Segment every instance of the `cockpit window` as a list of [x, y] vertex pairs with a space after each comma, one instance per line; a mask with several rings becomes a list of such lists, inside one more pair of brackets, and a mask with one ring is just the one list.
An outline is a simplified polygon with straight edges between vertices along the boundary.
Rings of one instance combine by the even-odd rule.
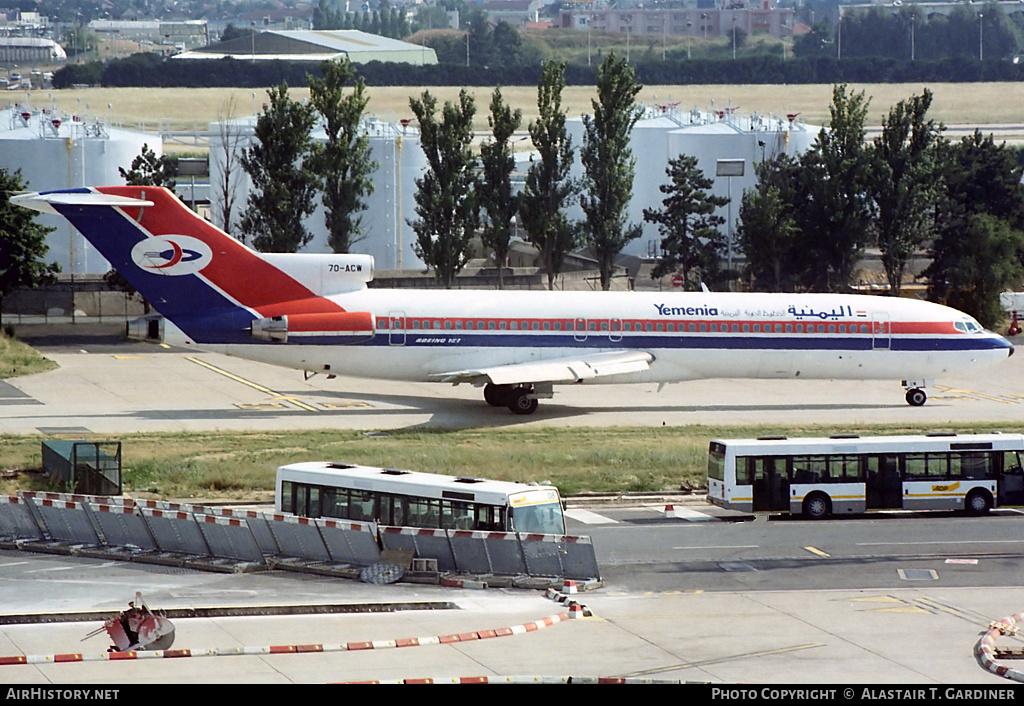
[[983, 328], [979, 323], [972, 319], [963, 319], [965, 320], [954, 322], [956, 330], [966, 333], [978, 333], [983, 332]]

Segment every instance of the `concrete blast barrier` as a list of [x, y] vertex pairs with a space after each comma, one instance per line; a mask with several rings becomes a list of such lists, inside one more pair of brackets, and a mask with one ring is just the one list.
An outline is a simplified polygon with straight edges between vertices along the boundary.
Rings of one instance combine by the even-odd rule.
[[301, 561], [370, 566], [379, 562], [382, 549], [408, 551], [416, 558], [436, 560], [438, 572], [580, 579], [601, 579], [590, 537], [397, 527], [377, 527], [377, 523], [241, 511], [230, 511], [150, 501], [59, 494], [26, 492], [14, 497], [0, 496], [0, 540], [18, 542], [21, 548], [31, 549], [34, 541], [110, 549], [117, 548], [265, 565], [271, 557]]
[[330, 555], [332, 561], [363, 566], [371, 565], [380, 561], [380, 551], [377, 541], [376, 524], [319, 518], [316, 523], [323, 541]]
[[8, 540], [41, 540], [45, 538], [42, 530], [34, 518], [26, 500], [17, 496], [0, 496], [0, 538]]
[[95, 528], [90, 521], [85, 503], [76, 501], [55, 500], [47, 498], [33, 500], [33, 505], [43, 525], [46, 534], [51, 540], [67, 542], [73, 544], [100, 545], [100, 538]]
[[319, 561], [327, 562], [332, 560], [314, 519], [309, 518], [278, 514], [274, 514], [269, 525], [272, 534], [280, 550], [280, 557]]
[[97, 525], [102, 536], [102, 544], [112, 547], [135, 547], [141, 550], [154, 551], [158, 549], [157, 545], [141, 515], [137, 513], [134, 504], [109, 504], [90, 502], [86, 506], [93, 521]]
[[217, 558], [259, 563], [263, 563], [263, 554], [245, 519], [203, 514], [196, 514], [194, 517], [198, 528], [210, 550], [211, 555]]
[[561, 536], [557, 535], [521, 535], [523, 554], [527, 567], [527, 573], [532, 576], [542, 576], [561, 577], [571, 579], [600, 579], [599, 570], [590, 537]]
[[455, 530], [449, 532], [450, 543], [458, 570], [470, 573], [489, 573], [509, 575], [523, 575], [527, 573], [527, 567], [524, 560], [519, 540], [515, 533]]
[[414, 557], [436, 559], [438, 570], [442, 572], [448, 572], [457, 571], [459, 567], [455, 560], [448, 534], [445, 530], [440, 530], [403, 527], [381, 527], [380, 540], [385, 549], [394, 550], [411, 550]]
[[206, 557], [211, 555], [209, 548], [192, 515], [187, 512], [175, 510], [163, 510], [139, 507], [139, 509], [160, 551]]

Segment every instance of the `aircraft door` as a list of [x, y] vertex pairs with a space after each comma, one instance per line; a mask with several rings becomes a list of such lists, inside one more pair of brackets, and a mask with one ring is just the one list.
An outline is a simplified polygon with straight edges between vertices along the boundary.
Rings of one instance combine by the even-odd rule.
[[886, 350], [890, 349], [890, 342], [891, 330], [890, 317], [887, 312], [873, 312], [871, 321], [873, 337], [873, 348], [877, 350]]
[[389, 344], [393, 346], [404, 346], [406, 341], [406, 319], [404, 311], [391, 311], [388, 316], [389, 323], [388, 327], [389, 333]]
[[576, 318], [574, 321], [574, 340], [578, 342], [585, 342], [587, 339], [587, 320], [584, 318]]
[[610, 319], [608, 328], [609, 334], [609, 339], [612, 343], [616, 343], [622, 341], [622, 323], [621, 319]]

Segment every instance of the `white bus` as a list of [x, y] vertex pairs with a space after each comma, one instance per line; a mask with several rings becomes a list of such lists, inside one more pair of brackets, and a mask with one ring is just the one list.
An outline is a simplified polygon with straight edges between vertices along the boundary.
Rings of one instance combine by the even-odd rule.
[[565, 535], [565, 527], [562, 502], [555, 487], [432, 474], [405, 470], [325, 462], [308, 462], [282, 466], [277, 469], [275, 507], [278, 512], [313, 518], [326, 517], [378, 523], [389, 526], [441, 529], [495, 531]]
[[789, 512], [815, 519], [842, 514], [852, 514], [883, 509], [927, 510], [960, 510], [979, 515], [998, 505], [1024, 505], [1024, 435], [995, 433], [966, 435], [938, 434], [879, 437], [840, 435], [828, 438], [801, 438], [769, 437], [710, 441], [708, 469], [708, 501], [718, 506], [748, 512]]

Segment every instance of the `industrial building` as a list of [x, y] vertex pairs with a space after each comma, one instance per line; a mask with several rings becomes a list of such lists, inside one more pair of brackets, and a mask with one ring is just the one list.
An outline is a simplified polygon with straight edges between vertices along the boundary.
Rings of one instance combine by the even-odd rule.
[[[118, 168], [127, 169], [146, 143], [159, 155], [163, 147], [161, 136], [112, 127], [96, 116], [68, 114], [28, 104], [16, 104], [0, 110], [0, 168], [13, 173], [20, 170], [23, 183], [31, 190], [49, 190], [91, 186], [124, 184]], [[40, 214], [36, 219], [42, 225], [56, 229], [47, 236], [49, 251], [46, 260], [59, 263], [64, 274], [102, 274], [109, 269], [108, 263], [90, 244], [60, 216]]]
[[[807, 151], [813, 144], [821, 128], [801, 123], [797, 115], [771, 116], [741, 114], [731, 108], [685, 109], [672, 103], [645, 108], [631, 135], [630, 146], [637, 164], [627, 222], [643, 226], [642, 236], [627, 245], [623, 254], [652, 258], [659, 257], [661, 237], [656, 226], [643, 221], [643, 208], [659, 209], [665, 196], [659, 189], [669, 181], [666, 171], [669, 161], [681, 155], [689, 155], [698, 158], [698, 167], [714, 181], [713, 194], [727, 197], [732, 201], [719, 215], [726, 219], [726, 234], [734, 233], [743, 191], [756, 186], [755, 164], [783, 154], [795, 156]], [[577, 150], [577, 162], [573, 176], [581, 179], [583, 172], [578, 156], [579, 147], [583, 144], [584, 127], [582, 118], [567, 120], [567, 129]], [[569, 211], [570, 218], [583, 219], [583, 210], [577, 206]]]
[[240, 60], [265, 61], [269, 60], [318, 62], [328, 60], [340, 60], [346, 57], [355, 65], [373, 61], [405, 63], [415, 65], [437, 64], [435, 50], [427, 47], [356, 30], [337, 30], [325, 31], [303, 30], [264, 31], [175, 55], [174, 60], [220, 59], [230, 57]]
[[8, 65], [17, 64], [48, 64], [65, 61], [67, 57], [63, 48], [51, 39], [36, 37], [9, 36], [0, 38], [0, 64]]

